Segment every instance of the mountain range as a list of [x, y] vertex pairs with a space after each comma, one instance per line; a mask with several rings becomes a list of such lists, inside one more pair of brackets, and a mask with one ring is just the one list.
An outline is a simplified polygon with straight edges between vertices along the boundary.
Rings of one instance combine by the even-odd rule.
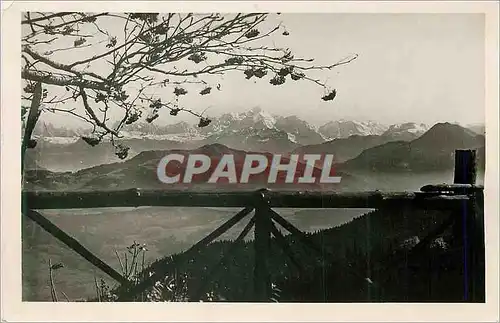
[[[387, 126], [372, 122], [361, 122], [349, 120], [340, 120], [327, 123], [318, 128], [295, 116], [274, 116], [259, 108], [254, 108], [244, 113], [228, 113], [216, 118], [206, 127], [200, 128], [184, 121], [166, 125], [159, 125], [140, 122], [125, 126], [121, 132], [124, 137], [114, 140], [130, 148], [128, 158], [131, 158], [143, 151], [152, 150], [191, 149], [215, 143], [222, 144], [234, 149], [281, 153], [289, 152], [307, 146], [321, 145], [316, 149], [323, 149], [322, 145], [334, 145], [341, 162], [355, 157], [365, 149], [395, 140], [411, 140], [416, 138], [428, 129], [424, 124], [408, 123]], [[94, 147], [87, 145], [79, 136], [86, 134], [85, 129], [66, 129], [49, 124], [39, 123], [35, 129], [34, 135], [38, 142], [37, 147], [29, 150], [28, 154], [41, 167], [56, 171], [73, 171], [106, 163], [121, 161], [116, 157], [114, 148], [107, 140]]]
[[484, 170], [485, 158], [485, 136], [481, 135], [455, 124], [445, 123], [438, 123], [421, 136], [411, 141], [393, 141], [364, 150], [360, 155], [350, 160], [339, 166], [339, 169], [344, 171], [355, 170], [361, 170], [371, 172], [410, 172], [417, 173], [433, 171], [441, 171], [453, 169], [454, 163], [454, 152], [458, 149], [473, 149], [477, 150], [478, 165], [480, 169]]
[[[438, 123], [421, 135], [409, 141], [399, 140], [388, 132], [390, 128], [380, 135], [354, 135], [347, 138], [336, 139], [317, 145], [307, 145], [289, 150], [286, 154], [295, 153], [301, 154], [310, 153], [335, 154], [335, 169], [342, 178], [341, 183], [330, 187], [311, 186], [310, 189], [344, 190], [365, 189], [381, 186], [380, 178], [386, 180], [391, 176], [421, 176], [418, 174], [447, 174], [454, 169], [454, 150], [459, 149], [477, 149], [479, 170], [484, 172], [485, 154], [485, 137], [456, 124], [446, 123]], [[213, 159], [218, 160], [224, 152], [235, 156], [236, 168], [241, 171], [243, 156], [254, 149], [239, 150], [220, 143], [211, 143], [192, 148], [154, 148], [140, 152], [128, 160], [91, 167], [74, 172], [55, 172], [45, 169], [25, 166], [27, 170], [24, 181], [26, 188], [37, 189], [74, 189], [151, 188], [167, 188], [157, 179], [156, 168], [161, 158], [170, 153], [179, 153], [184, 155], [192, 153], [202, 153], [208, 155]], [[260, 120], [261, 130], [271, 129], [265, 121]], [[60, 147], [59, 156], [71, 155], [71, 153], [65, 153], [66, 149]], [[262, 178], [250, 183], [256, 186], [262, 185]], [[39, 161], [35, 158], [30, 158], [26, 161], [32, 164]], [[73, 148], [84, 143], [78, 142], [73, 144]], [[176, 190], [184, 187], [181, 185], [176, 185]], [[388, 183], [387, 187], [394, 187], [393, 183]], [[433, 180], [439, 180], [434, 175]], [[161, 140], [158, 145], [163, 146]], [[204, 185], [197, 187], [203, 189]]]

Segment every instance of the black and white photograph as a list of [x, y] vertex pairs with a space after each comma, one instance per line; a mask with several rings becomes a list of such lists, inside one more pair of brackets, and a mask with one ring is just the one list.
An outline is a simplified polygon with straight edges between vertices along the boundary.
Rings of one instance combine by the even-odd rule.
[[488, 248], [498, 248], [498, 230], [488, 239], [486, 227], [491, 216], [498, 225], [498, 209], [485, 207], [485, 195], [491, 199], [488, 183], [499, 165], [487, 160], [498, 148], [498, 121], [488, 121], [487, 74], [487, 15], [483, 12], [301, 12], [258, 8], [240, 11], [211, 7], [191, 12], [150, 5], [134, 11], [116, 5], [113, 11], [95, 4], [84, 11], [20, 9], [18, 19], [20, 39], [19, 68], [20, 119], [1, 120], [18, 129], [16, 167], [20, 210], [8, 215], [19, 226], [20, 294], [22, 303], [123, 303], [174, 302], [195, 303], [246, 303], [331, 304], [486, 304], [490, 282], [486, 264], [492, 261]]

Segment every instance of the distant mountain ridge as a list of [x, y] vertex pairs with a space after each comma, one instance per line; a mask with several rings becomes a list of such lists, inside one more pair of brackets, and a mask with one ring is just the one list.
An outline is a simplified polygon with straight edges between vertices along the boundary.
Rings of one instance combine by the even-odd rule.
[[[348, 137], [352, 135], [381, 135], [391, 127], [370, 121], [364, 122], [352, 120], [343, 120], [329, 121], [320, 127], [314, 126], [296, 116], [285, 116], [273, 115], [257, 106], [245, 112], [237, 113], [227, 113], [220, 116], [210, 118], [212, 121], [208, 126], [201, 128], [196, 125], [183, 121], [177, 123], [162, 125], [140, 121], [123, 127], [122, 132], [125, 139], [132, 138], [146, 137], [158, 140], [164, 139], [177, 141], [206, 140], [205, 144], [215, 143], [211, 141], [227, 136], [238, 137], [243, 130], [242, 135], [248, 135], [251, 129], [256, 132], [264, 130], [269, 132], [269, 140], [273, 139], [272, 135], [281, 136], [286, 133], [290, 145], [304, 145], [317, 144], [329, 140]], [[36, 128], [35, 135], [39, 137], [77, 137], [87, 133], [88, 129], [79, 128], [74, 130], [43, 123]], [[252, 147], [243, 147], [247, 149]]]
[[[64, 189], [68, 190], [91, 189], [111, 189], [146, 188], [179, 189], [205, 186], [210, 189], [214, 188], [213, 184], [207, 185], [207, 181], [224, 154], [229, 154], [233, 156], [237, 177], [241, 174], [246, 155], [252, 152], [236, 150], [220, 144], [211, 144], [189, 150], [181, 149], [143, 151], [127, 161], [101, 165], [74, 172], [55, 173], [42, 169], [28, 171], [25, 177], [25, 187], [32, 189]], [[168, 154], [180, 154], [186, 157], [191, 154], [202, 154], [211, 158], [211, 166], [208, 171], [193, 177], [193, 183], [189, 184], [178, 183], [174, 184], [164, 184], [157, 178], [157, 168], [162, 158]], [[260, 174], [250, 176], [249, 184], [232, 184], [231, 188], [262, 187], [268, 186], [267, 179], [270, 169], [269, 165], [266, 170]], [[167, 166], [166, 171], [170, 176], [181, 174], [181, 179], [186, 169], [186, 159], [183, 163], [173, 162]], [[285, 184], [286, 173], [278, 171], [278, 176], [275, 184], [270, 184], [273, 188]], [[305, 162], [299, 161], [297, 166], [296, 177], [302, 176], [306, 166]], [[320, 188], [324, 185], [314, 184], [300, 184], [301, 187]], [[313, 176], [319, 178], [322, 168], [314, 167]], [[269, 153], [264, 153], [268, 160], [270, 166], [273, 155]], [[282, 156], [282, 163], [290, 162], [287, 156]], [[224, 180], [218, 184], [225, 188]]]
[[314, 145], [308, 145], [299, 147], [292, 152], [302, 154], [314, 154], [329, 153], [334, 154], [335, 161], [341, 163], [353, 158], [357, 156], [365, 150], [394, 140], [390, 137], [375, 135], [369, 135], [365, 136], [357, 135], [353, 135], [347, 138], [341, 138]]
[[[55, 171], [73, 171], [88, 168], [93, 166], [121, 161], [115, 154], [115, 149], [110, 142], [104, 141], [93, 147], [90, 146], [80, 138], [76, 138], [72, 141], [62, 143], [58, 141], [48, 140], [38, 140], [35, 148], [27, 150], [26, 154], [27, 158], [36, 161], [37, 168], [41, 167]], [[166, 139], [160, 140], [140, 138], [119, 139], [115, 141], [130, 147], [129, 154], [129, 158], [134, 156], [143, 151], [147, 150], [185, 148], [194, 148], [197, 143], [185, 143]], [[27, 169], [33, 168], [33, 162], [26, 165]]]
[[355, 171], [380, 172], [423, 172], [449, 170], [454, 168], [454, 152], [458, 149], [477, 149], [478, 167], [484, 170], [485, 156], [485, 137], [459, 125], [448, 123], [438, 123], [418, 138], [408, 142], [402, 141], [396, 141], [390, 142], [364, 150], [360, 155], [339, 165], [339, 169], [350, 172]]
[[315, 154], [320, 153], [331, 153], [335, 155], [335, 160], [340, 163], [356, 157], [364, 151], [364, 150], [390, 142], [395, 141], [409, 141], [417, 138], [426, 131], [426, 127], [424, 124], [407, 123], [399, 125], [392, 125], [380, 135], [351, 135], [345, 138], [338, 138], [320, 144], [312, 145], [308, 145], [297, 148], [294, 152], [299, 153]]
[[[234, 149], [284, 153], [289, 152], [303, 145], [318, 144], [325, 141], [324, 136], [320, 134], [318, 128], [295, 116], [274, 116], [259, 108], [254, 108], [248, 111], [240, 113], [228, 113], [216, 118], [206, 127], [201, 128], [183, 121], [174, 124], [164, 125], [151, 124], [140, 122], [125, 126], [122, 131], [123, 138], [117, 140], [130, 148], [129, 159], [142, 151], [150, 150], [189, 149], [205, 145], [219, 143]], [[61, 171], [72, 171], [106, 163], [120, 161], [114, 154], [114, 149], [110, 143], [105, 141], [93, 148], [87, 145], [78, 137], [85, 133], [82, 129], [78, 134], [62, 127], [60, 131], [40, 132], [36, 137], [39, 143], [36, 149], [30, 150], [29, 154], [39, 161], [39, 165], [46, 168]], [[56, 128], [53, 126], [41, 128]]]
[[466, 126], [468, 129], [476, 133], [481, 135], [485, 135], [486, 131], [486, 127], [484, 123], [477, 123], [473, 124], [470, 124]]
[[[485, 155], [485, 137], [458, 125], [447, 123], [441, 123], [435, 125], [420, 137], [411, 141], [393, 141], [374, 146], [366, 149], [356, 157], [344, 162], [336, 161], [334, 167], [338, 175], [343, 177], [338, 190], [365, 189], [382, 185], [380, 181], [391, 178], [390, 174], [410, 174], [418, 178], [418, 174], [445, 173], [453, 170], [454, 162], [454, 153], [456, 149], [475, 149], [477, 153], [479, 171], [484, 171]], [[244, 156], [251, 151], [236, 150], [221, 144], [210, 144], [191, 149], [149, 150], [141, 152], [129, 160], [87, 168], [73, 173], [55, 173], [44, 169], [28, 170], [25, 177], [25, 187], [32, 189], [105, 189], [122, 188], [167, 188], [158, 180], [156, 170], [160, 159], [168, 153], [179, 153], [185, 155], [195, 153], [206, 154], [216, 161], [224, 154], [232, 154], [235, 158], [236, 169], [241, 169]], [[333, 145], [339, 142], [353, 140], [372, 140], [371, 144], [384, 136], [351, 136], [350, 138], [333, 141], [329, 143]], [[261, 178], [253, 182], [256, 186], [267, 186], [265, 181]], [[313, 185], [308, 189], [315, 189], [324, 190], [324, 186]], [[201, 185], [199, 189], [209, 189], [214, 186]], [[176, 184], [175, 189], [185, 188], [186, 185]], [[332, 153], [323, 150], [316, 153]], [[270, 153], [265, 154], [270, 157]]]
[[[216, 118], [206, 127], [202, 128], [184, 121], [175, 124], [163, 125], [150, 124], [138, 122], [127, 126], [122, 130], [123, 138], [115, 140], [130, 148], [128, 160], [144, 151], [156, 150], [163, 151], [175, 149], [195, 149], [204, 145], [219, 144], [238, 150], [277, 153], [334, 153], [336, 163], [344, 163], [358, 157], [366, 150], [391, 143], [388, 147], [399, 145], [405, 146], [404, 143], [395, 144], [391, 142], [403, 141], [410, 142], [423, 135], [428, 128], [424, 123], [407, 123], [385, 126], [372, 122], [360, 122], [349, 120], [329, 121], [319, 128], [295, 116], [275, 116], [259, 108], [255, 108], [241, 113], [228, 113]], [[93, 148], [88, 145], [78, 136], [73, 136], [82, 129], [74, 132], [47, 125], [42, 125], [46, 132], [39, 132], [37, 148], [27, 150], [32, 162], [27, 163], [27, 169], [36, 167], [56, 171], [73, 171], [103, 164], [122, 161], [115, 155], [115, 149], [110, 143], [105, 141]], [[467, 129], [469, 135], [473, 136], [482, 131], [480, 126], [466, 128], [456, 125], [461, 129]], [[434, 146], [441, 139], [437, 136], [431, 140]], [[45, 137], [50, 134], [56, 134], [61, 136]], [[331, 135], [340, 137], [328, 140]], [[454, 140], [452, 136], [445, 140]], [[355, 133], [346, 137], [341, 137], [352, 133]]]

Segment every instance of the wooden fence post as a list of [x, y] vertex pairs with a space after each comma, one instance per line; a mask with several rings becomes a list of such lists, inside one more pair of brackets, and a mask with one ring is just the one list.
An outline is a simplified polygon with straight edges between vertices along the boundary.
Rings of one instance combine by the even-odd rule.
[[470, 256], [470, 278], [469, 285], [470, 287], [471, 301], [476, 302], [485, 302], [485, 243], [484, 210], [484, 196], [482, 187], [473, 191], [469, 205], [470, 210], [469, 215], [469, 220], [470, 224], [468, 224]]
[[[464, 280], [464, 300], [474, 302], [484, 302], [485, 296], [485, 291], [484, 280], [485, 274], [484, 259], [485, 255], [484, 236], [484, 212], [483, 193], [482, 189], [474, 187], [466, 193], [469, 197], [469, 201], [465, 202], [462, 208], [461, 218], [456, 220], [454, 232], [457, 236], [461, 236], [463, 242]], [[454, 184], [469, 184], [474, 185], [476, 182], [476, 150], [456, 150], [455, 157]]]
[[256, 192], [255, 209], [254, 254], [254, 300], [258, 302], [266, 302], [270, 300], [270, 296], [271, 284], [268, 269], [268, 263], [270, 247], [271, 233], [271, 225], [270, 208], [266, 197], [267, 190], [260, 190]]
[[455, 159], [454, 180], [454, 184], [475, 184], [476, 180], [476, 150], [455, 150]]

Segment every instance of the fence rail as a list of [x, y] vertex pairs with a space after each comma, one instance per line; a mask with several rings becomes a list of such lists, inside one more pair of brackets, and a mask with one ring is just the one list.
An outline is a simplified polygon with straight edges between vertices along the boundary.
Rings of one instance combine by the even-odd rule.
[[[406, 205], [410, 207], [434, 209], [460, 207], [461, 203], [469, 199], [467, 194], [450, 195], [446, 192], [433, 191], [419, 192], [341, 192], [273, 191], [265, 189], [254, 191], [228, 192], [201, 192], [132, 189], [120, 191], [87, 192], [83, 191], [63, 192], [37, 191], [29, 191], [22, 193], [27, 208], [34, 209], [61, 209], [115, 207], [159, 206], [168, 207], [239, 207], [254, 204], [256, 192], [265, 191], [267, 202], [270, 207], [281, 208], [371, 208], [375, 209], [398, 205]], [[451, 190], [461, 190], [465, 186], [460, 186]]]
[[[425, 185], [419, 192], [360, 192], [350, 193], [271, 191], [264, 189], [250, 192], [246, 191], [234, 192], [206, 192], [143, 190], [68, 192], [23, 191], [23, 214], [37, 223], [48, 232], [121, 284], [119, 289], [121, 301], [130, 301], [175, 267], [173, 263], [164, 264], [163, 268], [158, 266], [153, 274], [137, 284], [133, 284], [41, 214], [34, 210], [51, 209], [156, 206], [211, 207], [243, 207], [242, 210], [181, 255], [177, 263], [194, 255], [254, 211], [254, 215], [236, 240], [242, 241], [254, 225], [254, 251], [260, 257], [255, 257], [253, 290], [255, 301], [268, 301], [270, 292], [270, 285], [268, 269], [269, 250], [273, 237], [278, 246], [288, 255], [291, 262], [300, 270], [300, 264], [293, 254], [276, 225], [281, 226], [314, 250], [322, 251], [298, 229], [276, 212], [273, 208], [365, 208], [376, 209], [405, 207], [424, 209], [450, 210], [459, 215], [445, 221], [413, 248], [420, 251], [434, 238], [452, 224], [456, 234], [464, 238], [464, 272], [466, 283], [463, 297], [467, 301], [484, 301], [484, 216], [483, 187], [475, 185], [475, 152], [468, 150], [456, 151], [454, 184]], [[213, 270], [214, 276], [222, 265], [218, 264]]]

